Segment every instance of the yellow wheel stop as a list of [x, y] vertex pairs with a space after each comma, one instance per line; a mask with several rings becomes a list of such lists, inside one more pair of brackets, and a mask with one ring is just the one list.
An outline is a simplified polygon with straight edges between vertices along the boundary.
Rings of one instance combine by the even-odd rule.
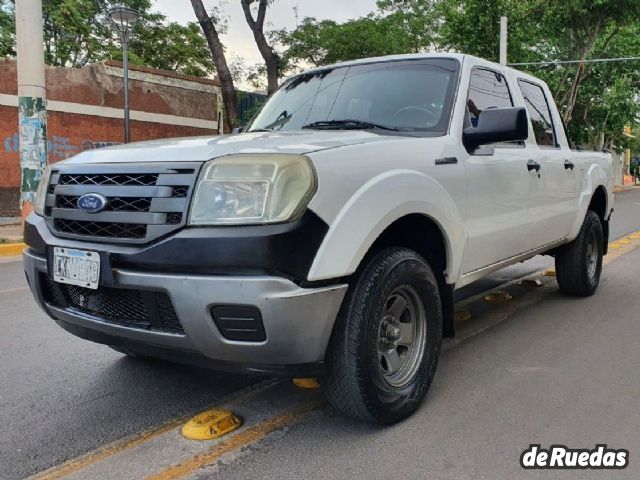
[[503, 303], [512, 300], [513, 297], [507, 292], [503, 291], [497, 291], [488, 294], [484, 298], [485, 301], [492, 303]]
[[230, 411], [214, 409], [202, 413], [194, 417], [183, 426], [181, 432], [184, 437], [193, 440], [210, 440], [218, 438], [235, 430], [241, 426], [242, 422], [239, 418]]
[[317, 378], [294, 378], [293, 381], [294, 385], [300, 388], [304, 388], [311, 389], [320, 388], [320, 384]]

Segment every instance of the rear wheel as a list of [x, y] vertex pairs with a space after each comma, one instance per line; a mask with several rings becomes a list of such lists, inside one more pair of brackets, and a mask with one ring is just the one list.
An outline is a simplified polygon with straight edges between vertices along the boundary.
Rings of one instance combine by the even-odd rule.
[[561, 291], [568, 295], [582, 297], [590, 296], [594, 294], [599, 284], [602, 268], [604, 239], [602, 225], [600, 219], [596, 213], [589, 210], [586, 215], [578, 237], [571, 243], [558, 250], [555, 259], [557, 280]]
[[404, 248], [388, 248], [375, 255], [367, 264], [350, 288], [338, 318], [326, 357], [326, 372], [322, 384], [332, 405], [344, 414], [363, 420], [387, 424], [396, 422], [412, 414], [420, 405], [432, 382], [438, 361], [442, 338], [442, 310], [436, 277], [427, 262], [415, 252]]

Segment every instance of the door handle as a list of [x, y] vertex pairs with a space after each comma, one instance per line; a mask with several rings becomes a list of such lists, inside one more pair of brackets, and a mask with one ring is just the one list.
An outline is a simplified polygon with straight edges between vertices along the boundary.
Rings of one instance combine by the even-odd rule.
[[564, 163], [565, 170], [574, 170], [575, 166], [575, 164], [569, 160], [565, 160]]
[[529, 160], [527, 164], [527, 168], [530, 172], [534, 170], [539, 173], [541, 169], [541, 165], [537, 162], [533, 160]]

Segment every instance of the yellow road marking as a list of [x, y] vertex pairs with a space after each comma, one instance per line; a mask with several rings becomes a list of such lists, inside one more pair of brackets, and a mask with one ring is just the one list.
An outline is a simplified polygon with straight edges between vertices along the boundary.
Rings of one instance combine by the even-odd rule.
[[230, 453], [255, 442], [263, 438], [270, 433], [293, 423], [305, 415], [325, 405], [326, 401], [321, 398], [314, 401], [305, 403], [295, 409], [280, 415], [270, 418], [235, 435], [215, 445], [207, 451], [194, 456], [146, 478], [146, 480], [169, 480], [181, 478], [204, 466], [214, 463], [224, 455]]
[[31, 477], [34, 480], [53, 480], [61, 478], [88, 467], [104, 459], [122, 451], [136, 447], [160, 435], [178, 427], [183, 423], [184, 419], [182, 419], [172, 421], [160, 427], [154, 429], [132, 438], [115, 442], [64, 463], [59, 466]]
[[12, 288], [1, 290], [0, 289], [0, 294], [12, 293], [20, 291], [28, 290], [28, 287], [15, 287], [17, 288]]
[[[163, 434], [180, 427], [188, 418], [188, 416], [181, 416], [162, 425], [135, 436], [116, 441], [44, 471], [31, 477], [30, 480], [53, 480], [61, 478], [86, 468], [100, 461], [120, 452], [134, 448], [147, 442]], [[248, 387], [232, 394], [218, 403], [221, 404], [239, 400], [247, 397], [259, 391], [269, 388], [278, 382], [270, 379]]]

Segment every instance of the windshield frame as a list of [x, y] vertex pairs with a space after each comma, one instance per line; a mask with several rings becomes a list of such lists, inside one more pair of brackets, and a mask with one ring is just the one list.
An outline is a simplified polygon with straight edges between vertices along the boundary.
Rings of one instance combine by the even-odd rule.
[[[255, 122], [275, 94], [297, 79], [305, 75], [316, 74], [341, 68], [349, 69], [355, 67], [380, 64], [397, 63], [407, 64], [414, 62], [420, 62], [433, 65], [444, 64], [455, 66], [451, 80], [446, 94], [442, 118], [437, 129], [411, 130], [407, 129], [391, 130], [372, 129], [363, 128], [359, 130], [369, 131], [383, 135], [422, 137], [437, 137], [447, 135], [450, 129], [461, 76], [462, 64], [457, 57], [430, 56], [412, 58], [392, 58], [385, 60], [360, 61], [352, 63], [340, 64], [308, 70], [295, 75], [283, 82], [280, 86], [264, 103], [242, 130], [246, 133], [272, 131], [276, 133], [285, 133], [299, 130], [266, 130], [260, 127], [253, 130]], [[328, 131], [324, 128], [315, 130], [307, 129], [298, 131]], [[350, 130], [358, 130], [351, 128]]]

